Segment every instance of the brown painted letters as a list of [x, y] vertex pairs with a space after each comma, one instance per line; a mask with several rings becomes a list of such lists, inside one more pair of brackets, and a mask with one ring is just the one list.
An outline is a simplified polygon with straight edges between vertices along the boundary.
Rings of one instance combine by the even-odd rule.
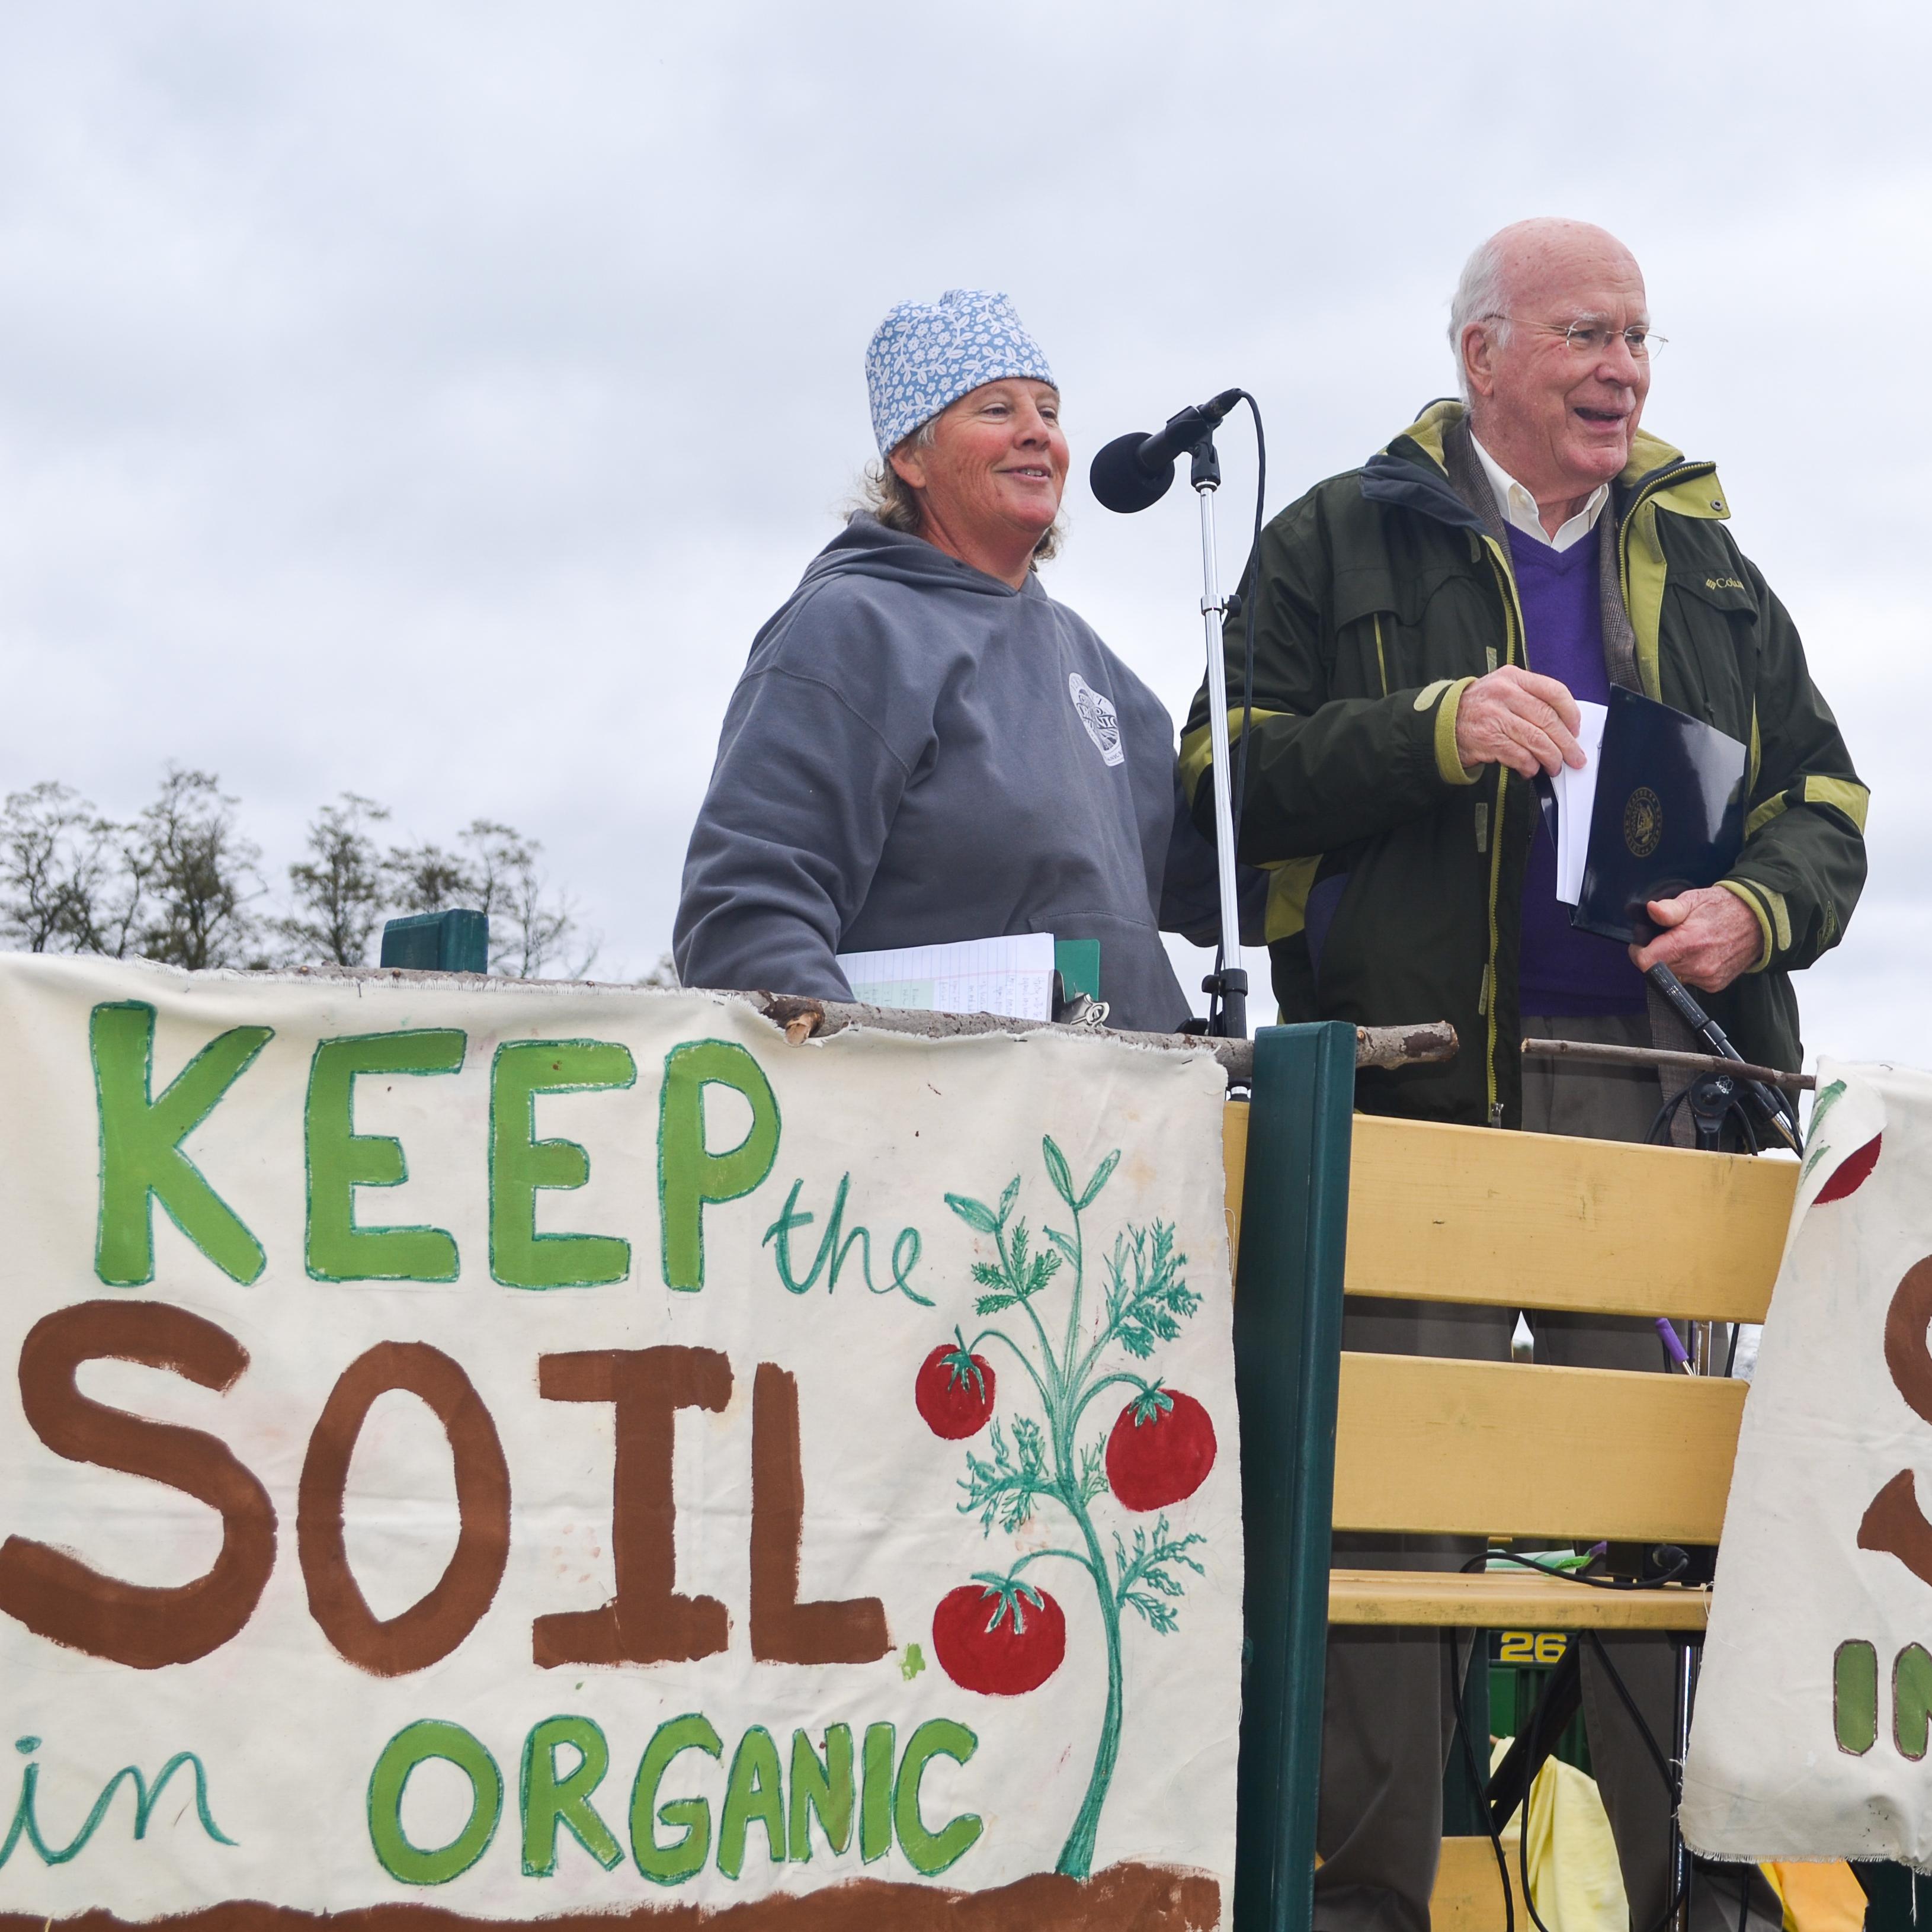
[[23, 1412], [43, 1443], [62, 1457], [156, 1480], [194, 1497], [221, 1514], [224, 1544], [212, 1568], [196, 1581], [174, 1588], [134, 1586], [102, 1574], [68, 1555], [16, 1536], [0, 1546], [0, 1609], [56, 1643], [142, 1670], [187, 1662], [208, 1654], [236, 1634], [250, 1616], [274, 1567], [276, 1517], [264, 1488], [218, 1439], [203, 1432], [128, 1414], [81, 1396], [74, 1382], [78, 1366], [91, 1359], [119, 1359], [170, 1370], [204, 1388], [225, 1393], [248, 1366], [248, 1355], [232, 1336], [207, 1319], [162, 1303], [91, 1300], [46, 1316], [30, 1330], [22, 1348], [19, 1376]]
[[[311, 1613], [332, 1644], [346, 1660], [375, 1676], [395, 1676], [422, 1669], [451, 1653], [467, 1636], [493, 1601], [506, 1563], [510, 1538], [511, 1496], [507, 1467], [494, 1424], [463, 1370], [452, 1358], [427, 1344], [389, 1342], [374, 1346], [351, 1364], [337, 1382], [312, 1434], [298, 1488], [298, 1547]], [[406, 1390], [422, 1400], [441, 1420], [452, 1450], [460, 1525], [457, 1549], [438, 1584], [410, 1608], [386, 1622], [374, 1617], [350, 1569], [344, 1545], [344, 1502], [351, 1458], [368, 1411], [379, 1396], [392, 1389]]]
[[870, 1662], [885, 1656], [890, 1646], [883, 1604], [875, 1597], [800, 1604], [798, 1592], [804, 1502], [796, 1378], [773, 1364], [759, 1364], [754, 1384], [750, 1628], [753, 1656], [760, 1660], [803, 1664]]
[[551, 1401], [611, 1402], [616, 1410], [612, 1539], [616, 1588], [614, 1598], [598, 1610], [542, 1616], [532, 1624], [533, 1660], [541, 1666], [694, 1660], [726, 1649], [729, 1625], [725, 1606], [713, 1598], [676, 1594], [673, 1457], [674, 1414], [681, 1407], [722, 1411], [729, 1402], [733, 1376], [727, 1356], [710, 1349], [664, 1346], [638, 1351], [603, 1351], [543, 1355], [538, 1360], [538, 1392]]
[[[1932, 1422], [1932, 1355], [1928, 1348], [1928, 1324], [1932, 1324], [1932, 1256], [1916, 1262], [1904, 1276], [1888, 1309], [1884, 1333], [1884, 1352], [1892, 1380], [1906, 1402], [1921, 1418]], [[1913, 1476], [1908, 1469], [1892, 1478], [1867, 1508], [1856, 1540], [1860, 1548], [1892, 1554], [1924, 1582], [1932, 1585], [1932, 1528], [1917, 1502]]]

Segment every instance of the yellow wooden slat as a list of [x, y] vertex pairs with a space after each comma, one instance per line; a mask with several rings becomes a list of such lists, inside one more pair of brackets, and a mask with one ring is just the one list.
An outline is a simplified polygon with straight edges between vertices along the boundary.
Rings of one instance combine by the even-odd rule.
[[1722, 1378], [1342, 1353], [1333, 1519], [1337, 1529], [1522, 1534], [1712, 1544], [1718, 1540], [1747, 1384]]
[[1354, 1122], [1346, 1285], [1348, 1294], [1722, 1320], [1762, 1321], [1779, 1263], [1796, 1186], [1797, 1162], [1357, 1115]]
[[1710, 1592], [1673, 1585], [1655, 1590], [1619, 1591], [1593, 1588], [1524, 1572], [1475, 1574], [1337, 1568], [1330, 1572], [1329, 1619], [1331, 1624], [1545, 1630], [1597, 1628], [1703, 1630], [1708, 1622]]
[[[1506, 1924], [1502, 1886], [1492, 1843], [1487, 1838], [1445, 1837], [1429, 1910], [1432, 1932], [1503, 1932]], [[1523, 1907], [1514, 1852], [1514, 1833], [1505, 1841], [1510, 1851], [1508, 1861], [1509, 1882], [1514, 1902], [1514, 1923], [1521, 1930], [1530, 1924]]]
[[1246, 1101], [1228, 1101], [1223, 1105], [1223, 1148], [1226, 1180], [1225, 1207], [1228, 1243], [1231, 1276], [1238, 1270], [1240, 1221], [1248, 1140], [1249, 1106]]

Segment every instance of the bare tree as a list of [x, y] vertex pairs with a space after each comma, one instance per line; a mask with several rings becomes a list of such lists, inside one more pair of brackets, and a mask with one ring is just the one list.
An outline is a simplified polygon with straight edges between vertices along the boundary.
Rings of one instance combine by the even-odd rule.
[[[552, 894], [548, 878], [538, 864], [542, 846], [500, 823], [478, 818], [459, 834], [459, 842], [469, 848], [480, 906], [492, 922], [490, 970], [520, 978], [542, 977], [544, 967], [566, 956], [572, 940], [580, 936], [574, 902], [566, 894]], [[587, 974], [599, 947], [594, 937], [563, 976], [580, 979]]]
[[655, 965], [634, 983], [646, 989], [674, 991], [680, 989], [681, 983], [676, 971], [674, 955], [668, 951], [661, 956]]
[[[320, 808], [307, 830], [308, 856], [288, 866], [292, 904], [277, 917], [258, 919], [260, 850], [238, 831], [234, 806], [214, 775], [169, 765], [158, 796], [130, 825], [111, 822], [68, 787], [50, 781], [9, 796], [0, 806], [0, 943], [30, 950], [145, 956], [190, 968], [268, 964], [267, 938], [290, 962], [359, 964], [368, 959], [385, 910], [426, 914], [468, 905], [492, 920], [491, 971], [534, 979], [554, 968], [573, 978], [587, 974], [599, 949], [596, 938], [583, 934], [575, 901], [554, 887], [542, 863], [542, 844], [497, 820], [472, 820], [448, 849], [428, 840], [379, 851], [374, 830], [390, 816], [384, 806], [350, 791]], [[675, 988], [676, 971], [668, 954], [639, 983]]]
[[8, 796], [0, 812], [0, 934], [22, 949], [34, 952], [98, 950], [94, 938], [118, 859], [116, 827], [70, 788], [50, 780]]
[[404, 914], [435, 913], [466, 904], [481, 910], [484, 888], [462, 859], [429, 841], [413, 846], [392, 848], [382, 866], [390, 883], [389, 896], [395, 910]]
[[[259, 963], [249, 956], [256, 931], [249, 902], [258, 895], [260, 849], [238, 832], [232, 813], [236, 800], [221, 793], [215, 776], [169, 765], [158, 798], [139, 816], [124, 847], [124, 874], [135, 891], [122, 921], [123, 940], [138, 926], [138, 949], [152, 959], [192, 969]], [[142, 921], [136, 909], [143, 902], [152, 902], [152, 910]]]
[[323, 806], [307, 832], [311, 858], [291, 864], [288, 869], [296, 910], [274, 922], [274, 928], [290, 946], [295, 963], [321, 962], [352, 966], [364, 963], [382, 913], [386, 867], [369, 832], [370, 825], [388, 819], [387, 808], [361, 795], [345, 791], [338, 804]]

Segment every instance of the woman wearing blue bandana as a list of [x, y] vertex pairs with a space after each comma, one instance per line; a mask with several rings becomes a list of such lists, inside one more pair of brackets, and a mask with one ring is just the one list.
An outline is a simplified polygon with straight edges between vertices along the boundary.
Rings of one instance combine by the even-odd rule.
[[952, 290], [933, 304], [900, 304], [878, 328], [866, 361], [880, 465], [868, 474], [867, 504], [808, 566], [796, 591], [759, 633], [726, 714], [712, 780], [690, 842], [674, 941], [684, 984], [850, 999], [836, 954], [1037, 932], [1100, 941], [1102, 988], [1114, 1027], [1171, 1030], [1190, 1012], [1160, 937], [1158, 914], [1169, 868], [1198, 921], [1212, 856], [1184, 818], [1177, 829], [1173, 724], [1161, 703], [1082, 620], [1042, 589], [1035, 566], [1053, 553], [1069, 457], [1052, 369], [1003, 294]]

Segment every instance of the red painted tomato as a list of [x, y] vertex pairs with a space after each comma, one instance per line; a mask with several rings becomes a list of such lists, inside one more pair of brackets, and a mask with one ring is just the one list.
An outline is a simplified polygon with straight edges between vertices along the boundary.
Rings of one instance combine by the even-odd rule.
[[989, 1420], [994, 1406], [995, 1376], [985, 1358], [969, 1353], [956, 1330], [956, 1346], [940, 1345], [928, 1354], [917, 1373], [914, 1396], [919, 1413], [936, 1435], [946, 1439], [961, 1439], [976, 1435]]
[[934, 1652], [946, 1674], [962, 1688], [986, 1695], [1018, 1695], [1039, 1688], [1058, 1669], [1066, 1652], [1064, 1613], [1052, 1596], [1022, 1582], [981, 1580], [949, 1592], [935, 1610], [932, 1630]]
[[1880, 1134], [1850, 1154], [1831, 1175], [1816, 1198], [1814, 1204], [1821, 1204], [1844, 1198], [1855, 1192], [1871, 1174], [1880, 1156], [1882, 1134]]
[[1128, 1510], [1147, 1512], [1168, 1507], [1192, 1495], [1204, 1481], [1214, 1464], [1217, 1444], [1211, 1419], [1198, 1401], [1184, 1394], [1156, 1386], [1124, 1407], [1109, 1435], [1106, 1455], [1106, 1472], [1113, 1494]]

